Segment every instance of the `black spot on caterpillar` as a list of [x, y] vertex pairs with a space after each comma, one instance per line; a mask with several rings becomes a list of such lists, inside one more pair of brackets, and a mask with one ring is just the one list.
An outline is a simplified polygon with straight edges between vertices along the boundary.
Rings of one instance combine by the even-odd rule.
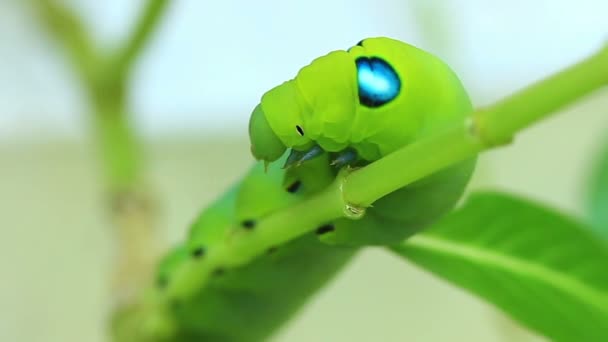
[[249, 219], [241, 222], [241, 226], [246, 229], [249, 230], [253, 229], [255, 227], [256, 223], [254, 220]]
[[205, 254], [205, 250], [204, 247], [200, 246], [202, 247], [198, 247], [192, 251], [192, 257], [196, 258], [200, 258], [201, 257]]
[[224, 274], [225, 273], [225, 269], [221, 267], [216, 268], [213, 272], [213, 275], [216, 276], [220, 276]]
[[335, 230], [335, 228], [333, 224], [327, 224], [317, 228], [316, 233], [318, 235], [322, 235], [331, 232]]
[[302, 128], [298, 125], [297, 124], [296, 129], [297, 131], [300, 136], [304, 136], [304, 132]]
[[294, 193], [298, 191], [301, 186], [302, 182], [298, 180], [288, 186], [286, 190], [290, 193]]

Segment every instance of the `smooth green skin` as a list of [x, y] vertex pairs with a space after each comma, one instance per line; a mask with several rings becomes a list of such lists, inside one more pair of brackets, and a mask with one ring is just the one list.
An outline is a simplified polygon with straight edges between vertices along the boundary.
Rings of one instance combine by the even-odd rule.
[[[276, 249], [272, 252], [253, 260], [245, 266], [228, 270], [224, 274], [217, 276], [191, 300], [173, 308], [179, 333], [172, 341], [254, 341], [263, 340], [279, 326], [290, 318], [308, 299], [317, 290], [337, 273], [355, 252], [354, 248], [337, 248], [321, 243], [315, 234], [311, 233]], [[323, 156], [299, 169], [286, 172], [273, 164], [265, 174], [263, 165], [257, 163], [241, 182], [201, 214], [192, 227], [188, 239], [183, 246], [179, 246], [160, 264], [158, 272], [159, 283], [171, 281], [171, 275], [183, 261], [193, 258], [192, 253], [198, 248], [203, 247], [208, 250], [224, 242], [235, 229], [244, 229], [237, 224], [246, 219], [256, 219], [289, 205], [324, 188], [336, 175], [327, 168], [327, 156]], [[300, 180], [302, 184], [296, 193], [290, 193], [285, 190], [292, 180]], [[204, 263], [204, 255], [200, 261]]]
[[[436, 57], [413, 46], [390, 38], [381, 37], [364, 39], [361, 46], [354, 46], [347, 51], [338, 50], [316, 59], [309, 65], [301, 69], [295, 78], [276, 87], [264, 94], [250, 121], [250, 135], [252, 150], [257, 159], [271, 162], [277, 159], [278, 152], [283, 148], [308, 149], [314, 142], [329, 152], [338, 152], [350, 147], [354, 148], [362, 160], [374, 161], [417, 139], [460, 121], [472, 112], [472, 106], [467, 93], [458, 78], [448, 66]], [[360, 57], [379, 57], [390, 63], [400, 77], [402, 84], [400, 94], [392, 101], [379, 107], [371, 108], [359, 104], [356, 66], [355, 60]], [[303, 137], [295, 127], [300, 126], [304, 132]], [[265, 116], [265, 121], [259, 118], [261, 113]]]

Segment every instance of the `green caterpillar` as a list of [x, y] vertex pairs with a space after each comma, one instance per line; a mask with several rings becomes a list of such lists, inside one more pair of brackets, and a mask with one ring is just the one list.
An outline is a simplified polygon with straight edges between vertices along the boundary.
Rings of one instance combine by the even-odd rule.
[[[262, 96], [261, 102], [254, 110], [250, 118], [249, 129], [252, 155], [267, 164], [275, 161], [291, 148], [285, 167], [297, 166], [328, 152], [333, 159], [330, 164], [337, 167], [348, 164], [361, 166], [378, 159], [414, 141], [463, 121], [473, 110], [468, 95], [455, 73], [438, 58], [417, 48], [397, 40], [382, 37], [362, 40], [347, 51], [335, 51], [317, 59], [299, 71], [296, 77], [272, 89]], [[336, 244], [364, 245], [396, 243], [429, 223], [451, 208], [460, 196], [474, 168], [475, 160], [468, 160], [382, 198], [367, 212], [366, 217], [351, 229], [336, 229], [336, 233], [327, 236], [325, 241]]]
[[[361, 42], [347, 51], [336, 51], [318, 59], [298, 73], [297, 77], [267, 92], [251, 116], [250, 129], [253, 156], [265, 163], [257, 163], [241, 181], [202, 213], [191, 228], [187, 241], [175, 249], [159, 266], [158, 281], [160, 291], [170, 282], [174, 271], [184, 262], [193, 258], [204, 262], [205, 254], [222, 245], [238, 230], [252, 230], [261, 218], [313, 195], [330, 185], [342, 165], [360, 166], [373, 161], [419, 138], [462, 120], [471, 112], [471, 104], [459, 81], [450, 69], [435, 57], [404, 43], [386, 38], [371, 38]], [[175, 341], [254, 341], [264, 339], [337, 272], [356, 252], [361, 245], [392, 245], [422, 228], [452, 208], [460, 196], [474, 168], [475, 160], [469, 160], [416, 182], [377, 201], [360, 220], [340, 219], [320, 225], [314, 234], [308, 234], [281, 246], [276, 246], [245, 265], [227, 270], [217, 269], [211, 280], [192, 299], [172, 309], [179, 327]], [[286, 164], [283, 169], [276, 161]]]
[[421, 137], [463, 118], [473, 110], [468, 96], [458, 78], [447, 65], [434, 56], [405, 43], [387, 38], [371, 38], [363, 40], [347, 51], [335, 51], [317, 59], [299, 71], [295, 78], [272, 89], [263, 95], [261, 102], [254, 110], [250, 120], [250, 135], [253, 155], [259, 160], [270, 162], [277, 160], [289, 148], [297, 151], [314, 152], [294, 162], [301, 162], [310, 159], [322, 151], [343, 152], [352, 148], [362, 160], [373, 161]]

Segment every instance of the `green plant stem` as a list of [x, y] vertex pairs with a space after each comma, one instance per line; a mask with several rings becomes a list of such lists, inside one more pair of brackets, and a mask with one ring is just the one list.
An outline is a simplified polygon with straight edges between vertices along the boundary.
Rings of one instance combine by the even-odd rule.
[[30, 4], [36, 12], [42, 23], [52, 36], [58, 40], [66, 52], [78, 76], [84, 84], [92, 84], [95, 79], [95, 67], [98, 62], [99, 53], [96, 51], [89, 33], [80, 19], [75, 13], [68, 8], [62, 5], [60, 1], [54, 0], [31, 0]]
[[107, 191], [111, 193], [123, 193], [139, 187], [143, 185], [143, 159], [138, 138], [134, 133], [128, 120], [130, 117], [122, 113], [123, 108], [111, 107], [93, 115], [93, 125], [95, 132], [95, 138], [98, 144], [99, 155], [105, 178]]
[[138, 57], [154, 31], [167, 7], [169, 2], [168, 0], [148, 0], [144, 9], [141, 13], [133, 30], [123, 47], [117, 52], [113, 66], [113, 73], [115, 78], [124, 78]]
[[[591, 91], [608, 84], [608, 48], [597, 54], [549, 78], [519, 92], [489, 107], [475, 112], [468, 120], [453, 128], [404, 147], [396, 152], [360, 169], [339, 174], [333, 185], [320, 194], [293, 206], [272, 214], [259, 221], [254, 232], [240, 232], [216, 248], [202, 264], [193, 259], [180, 268], [162, 299], [166, 306], [173, 300], [185, 300], [205, 285], [207, 277], [218, 266], [238, 266], [261, 254], [268, 248], [298, 237], [324, 223], [343, 217], [353, 217], [353, 211], [361, 210], [387, 194], [435, 172], [447, 166], [474, 156], [484, 150], [509, 142], [515, 133], [537, 121], [552, 114], [558, 109], [578, 99]], [[244, 256], [235, 260], [235, 255]]]
[[111, 194], [124, 193], [142, 186], [141, 150], [139, 146], [138, 138], [129, 124], [128, 113], [128, 71], [140, 54], [167, 6], [168, 0], [149, 0], [146, 5], [124, 47], [116, 53], [117, 58], [109, 58], [96, 48], [91, 36], [76, 14], [60, 0], [31, 0], [31, 4], [52, 36], [59, 42], [67, 53], [89, 96], [92, 107], [92, 122], [99, 149], [108, 191]]
[[510, 139], [513, 134], [543, 118], [548, 114], [562, 108], [589, 93], [608, 84], [608, 47], [604, 47], [596, 54], [550, 77], [504, 99], [491, 106], [477, 112], [477, 125], [479, 134], [483, 140], [490, 144], [494, 142], [501, 142]]
[[367, 208], [375, 201], [388, 194], [445, 167], [474, 156], [484, 148], [484, 143], [472, 134], [471, 125], [472, 121], [468, 121], [458, 126], [434, 136], [421, 140], [403, 148], [377, 161], [351, 173], [344, 181], [345, 185], [343, 189], [345, 202], [357, 207]]
[[129, 123], [128, 88], [131, 69], [143, 50], [168, 4], [168, 0], [149, 0], [126, 42], [118, 52], [109, 56], [96, 47], [89, 33], [76, 14], [60, 0], [29, 0], [47, 30], [62, 46], [72, 63], [73, 67], [88, 95], [92, 108], [90, 120], [99, 152], [107, 192], [109, 199], [110, 218], [115, 226], [118, 256], [112, 283], [112, 290], [115, 301], [114, 316], [119, 316], [137, 306], [152, 279], [154, 270], [161, 248], [153, 229], [156, 224], [155, 203], [145, 184], [142, 163], [143, 157], [138, 138]]

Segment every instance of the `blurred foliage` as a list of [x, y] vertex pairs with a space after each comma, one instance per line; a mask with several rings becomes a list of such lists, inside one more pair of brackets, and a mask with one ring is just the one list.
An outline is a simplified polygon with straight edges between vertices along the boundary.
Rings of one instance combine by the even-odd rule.
[[608, 260], [608, 248], [583, 225], [556, 212], [525, 200], [503, 194], [486, 193], [473, 195], [461, 209], [449, 215], [427, 231], [412, 238], [400, 246], [393, 248], [397, 253], [441, 277], [493, 303], [523, 324], [556, 341], [600, 341], [608, 336], [608, 273], [604, 272]]

